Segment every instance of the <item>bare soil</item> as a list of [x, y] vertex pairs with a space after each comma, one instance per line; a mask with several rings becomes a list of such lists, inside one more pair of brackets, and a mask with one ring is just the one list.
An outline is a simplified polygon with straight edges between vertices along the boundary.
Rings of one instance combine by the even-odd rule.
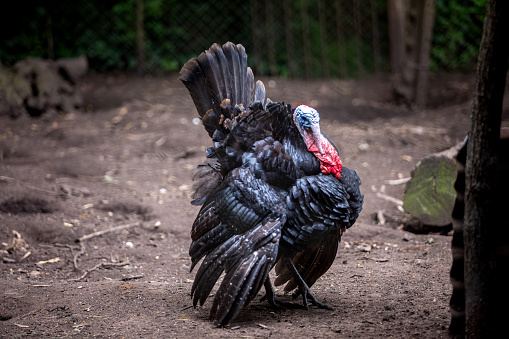
[[[189, 272], [189, 232], [198, 208], [190, 204], [194, 168], [204, 160], [204, 149], [211, 143], [202, 126], [195, 122], [196, 112], [184, 87], [172, 76], [156, 78], [125, 76], [90, 75], [79, 84], [86, 103], [86, 112], [46, 115], [39, 118], [22, 117], [15, 120], [0, 116], [0, 255], [0, 337], [108, 337], [129, 338], [278, 337], [433, 338], [446, 337], [450, 315], [448, 303], [451, 292], [449, 273], [451, 263], [450, 236], [438, 233], [416, 234], [407, 231], [417, 223], [385, 196], [402, 199], [405, 185], [392, 185], [390, 180], [408, 177], [415, 164], [426, 155], [449, 148], [464, 138], [468, 131], [473, 78], [460, 76], [439, 78], [432, 80], [431, 109], [421, 110], [394, 103], [388, 77], [375, 77], [359, 81], [334, 80], [320, 81], [265, 79], [270, 99], [295, 103], [305, 102], [318, 108], [322, 116], [322, 128], [337, 145], [344, 164], [358, 171], [365, 196], [364, 208], [356, 224], [343, 237], [337, 259], [331, 268], [312, 288], [316, 297], [334, 307], [334, 311], [315, 309], [273, 309], [265, 302], [253, 301], [228, 328], [215, 328], [207, 319], [212, 300], [195, 309], [191, 305], [190, 291], [194, 274]], [[278, 289], [281, 299], [289, 301], [291, 297]], [[79, 237], [96, 235], [77, 243]], [[385, 224], [376, 218], [383, 213]], [[101, 235], [93, 232], [113, 230]]]

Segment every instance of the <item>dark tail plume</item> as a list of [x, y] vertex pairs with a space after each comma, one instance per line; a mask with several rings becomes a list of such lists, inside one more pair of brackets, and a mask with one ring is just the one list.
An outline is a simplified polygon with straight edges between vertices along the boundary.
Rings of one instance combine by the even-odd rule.
[[247, 65], [247, 55], [243, 46], [227, 42], [222, 46], [215, 44], [195, 58], [186, 63], [181, 70], [179, 79], [182, 81], [189, 91], [199, 115], [204, 120], [203, 122], [211, 137], [213, 133], [214, 126], [219, 126], [221, 115], [222, 114], [221, 105], [224, 99], [229, 99], [233, 107], [236, 105], [247, 108], [254, 99], [255, 86], [253, 72]]

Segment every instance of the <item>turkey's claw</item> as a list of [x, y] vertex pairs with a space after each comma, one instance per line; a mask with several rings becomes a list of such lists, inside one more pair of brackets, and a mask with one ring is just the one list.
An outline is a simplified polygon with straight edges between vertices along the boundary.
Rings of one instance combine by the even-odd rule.
[[297, 308], [302, 308], [303, 306], [297, 304], [286, 302], [283, 301], [277, 298], [275, 293], [270, 282], [270, 278], [269, 280], [268, 276], [264, 283], [264, 286], [266, 290], [266, 294], [262, 297], [260, 301], [268, 300], [267, 301], [270, 306], [280, 309]]
[[308, 302], [322, 309], [332, 310], [334, 309], [330, 306], [326, 304], [319, 302], [314, 296], [311, 292], [309, 288], [305, 283], [302, 288], [300, 285], [298, 291], [294, 293], [292, 297], [296, 299], [301, 293], [303, 297], [303, 303], [304, 307], [308, 310], [309, 309]]
[[293, 299], [297, 298], [301, 294], [303, 297], [303, 304], [306, 309], [309, 309], [308, 301], [319, 308], [330, 310], [334, 310], [330, 305], [325, 304], [318, 301], [311, 292], [310, 289], [298, 272], [291, 259], [287, 257], [283, 259], [285, 264], [292, 274], [293, 277], [298, 286], [298, 291], [293, 294]]

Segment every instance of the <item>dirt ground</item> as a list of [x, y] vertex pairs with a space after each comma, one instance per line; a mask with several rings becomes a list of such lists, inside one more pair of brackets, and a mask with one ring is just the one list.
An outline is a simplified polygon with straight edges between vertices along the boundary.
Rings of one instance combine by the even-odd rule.
[[[81, 81], [80, 90], [84, 93], [86, 112], [12, 119], [0, 117], [0, 255], [0, 337], [100, 337], [131, 338], [276, 337], [435, 338], [446, 337], [450, 315], [448, 303], [451, 292], [449, 273], [451, 263], [450, 236], [437, 233], [413, 234], [406, 228], [416, 222], [385, 196], [402, 199], [405, 185], [392, 185], [390, 180], [406, 178], [419, 160], [429, 154], [446, 149], [462, 140], [468, 132], [473, 78], [460, 76], [437, 78], [432, 81], [430, 109], [420, 110], [393, 103], [388, 77], [373, 77], [359, 82], [342, 80], [319, 81], [264, 79], [271, 100], [314, 105], [321, 113], [323, 129], [338, 147], [344, 164], [358, 171], [365, 196], [364, 208], [356, 224], [343, 237], [337, 259], [331, 268], [313, 287], [314, 296], [334, 307], [333, 312], [316, 308], [276, 310], [256, 298], [228, 328], [215, 328], [208, 320], [211, 299], [201, 308], [192, 309], [190, 294], [194, 273], [189, 272], [190, 229], [198, 208], [190, 204], [193, 170], [204, 158], [204, 150], [210, 143], [184, 87], [172, 76], [156, 78], [92, 75]], [[383, 226], [375, 216], [381, 213], [386, 217]], [[279, 290], [282, 299], [288, 301], [292, 298]]]

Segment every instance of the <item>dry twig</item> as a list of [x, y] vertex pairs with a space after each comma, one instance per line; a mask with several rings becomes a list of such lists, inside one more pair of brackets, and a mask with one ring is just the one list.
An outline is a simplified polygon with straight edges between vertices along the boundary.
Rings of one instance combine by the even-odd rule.
[[398, 185], [403, 184], [407, 182], [412, 178], [408, 177], [406, 178], [396, 179], [390, 180], [386, 180], [386, 182], [390, 185]]
[[376, 196], [385, 200], [393, 203], [399, 206], [401, 206], [403, 205], [403, 201], [399, 199], [395, 198], [385, 194], [378, 192], [376, 195]]
[[[48, 246], [55, 247], [66, 248], [70, 249], [71, 253], [73, 256], [73, 265], [75, 270], [79, 270], [77, 263], [77, 255], [73, 252], [78, 249], [77, 247], [65, 244], [54, 243], [56, 244], [48, 245], [42, 244], [39, 246]], [[84, 252], [83, 244], [82, 246], [80, 243], [80, 252], [82, 251]]]
[[0, 182], [15, 182], [19, 184], [19, 185], [28, 189], [34, 190], [40, 192], [47, 194], [54, 195], [58, 195], [58, 193], [53, 191], [50, 191], [35, 187], [29, 186], [24, 184], [20, 181], [15, 178], [4, 176], [0, 176]]
[[82, 276], [79, 277], [75, 279], [70, 279], [73, 281], [79, 281], [85, 278], [89, 273], [102, 267], [106, 267], [123, 266], [127, 265], [131, 262], [127, 261], [123, 261], [125, 262], [115, 263], [105, 263], [103, 262], [96, 265], [92, 268], [87, 270], [86, 269]]
[[81, 255], [85, 254], [85, 248], [84, 241], [92, 238], [98, 236], [106, 234], [114, 231], [121, 230], [137, 226], [141, 226], [142, 223], [139, 221], [131, 223], [117, 226], [113, 227], [86, 235], [83, 236], [75, 241], [80, 243], [80, 251], [74, 254], [73, 262], [76, 269], [78, 269], [78, 266], [77, 261]]
[[137, 226], [141, 226], [141, 221], [131, 223], [117, 226], [113, 227], [103, 230], [99, 231], [86, 235], [83, 236], [76, 240], [76, 241], [81, 243], [85, 240], [108, 233], [119, 230], [121, 230]]

